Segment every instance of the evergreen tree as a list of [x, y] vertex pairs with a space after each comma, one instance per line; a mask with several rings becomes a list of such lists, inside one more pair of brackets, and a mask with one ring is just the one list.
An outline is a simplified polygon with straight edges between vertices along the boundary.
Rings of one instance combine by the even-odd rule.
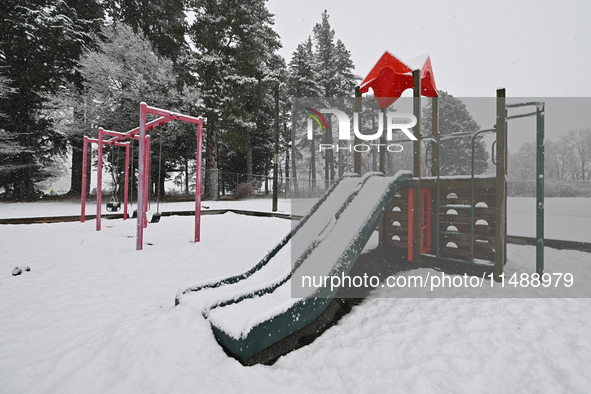
[[[176, 76], [175, 85], [180, 92], [184, 88], [186, 76], [181, 64], [177, 64], [177, 60], [187, 49], [184, 37], [186, 27], [183, 0], [109, 0], [101, 2], [100, 14], [95, 12], [95, 19], [103, 19], [102, 14], [106, 13], [115, 25], [123, 24], [132, 28], [133, 32], [148, 39], [155, 52], [160, 56], [173, 60], [173, 66]], [[76, 195], [80, 194], [81, 183], [83, 130], [89, 127], [85, 127], [80, 130], [69, 135], [69, 144], [72, 150], [71, 172], [71, 188], [69, 194]], [[77, 101], [82, 104], [84, 93], [81, 82], [71, 87], [71, 100]], [[85, 122], [86, 114], [78, 105], [74, 110], [75, 123], [81, 124]], [[84, 4], [94, 4], [94, 1], [74, 0]]]
[[325, 10], [321, 17], [321, 22], [316, 24], [313, 29], [314, 41], [314, 62], [316, 81], [320, 89], [321, 97], [351, 97], [354, 93], [354, 87], [359, 80], [359, 76], [353, 74], [354, 65], [351, 59], [350, 53], [346, 48], [343, 42], [339, 39], [334, 43], [335, 31], [331, 28], [327, 11]]
[[[349, 52], [341, 40], [335, 41], [335, 32], [331, 27], [326, 9], [321, 16], [321, 21], [313, 27], [313, 39], [309, 37], [306, 41], [302, 42], [293, 53], [288, 69], [287, 93], [294, 97], [351, 97], [359, 77], [353, 74], [354, 66]], [[314, 185], [316, 178], [316, 141], [305, 138], [295, 141], [295, 135], [292, 144], [292, 166], [295, 172], [295, 158], [302, 156], [302, 151], [309, 151], [309, 164], [307, 169]], [[324, 155], [325, 181], [333, 180], [335, 176], [335, 162], [332, 153], [329, 149]], [[328, 129], [322, 139], [322, 143], [331, 144], [335, 141], [330, 124]], [[347, 166], [346, 157], [339, 153], [339, 174], [343, 172]], [[304, 115], [293, 112], [292, 116], [295, 123], [302, 124], [297, 118]]]
[[[194, 51], [191, 58], [187, 63], [195, 75], [195, 83], [202, 94], [202, 108], [206, 119], [206, 170], [218, 169], [218, 144], [222, 142], [228, 145], [229, 150], [237, 150], [239, 155], [245, 155], [245, 167], [242, 172], [252, 173], [257, 167], [255, 154], [254, 135], [267, 134], [274, 116], [270, 105], [279, 76], [280, 63], [274, 53], [281, 46], [278, 37], [272, 28], [273, 20], [263, 0], [251, 0], [243, 2], [232, 0], [195, 0], [190, 3], [195, 15], [194, 23], [188, 28]], [[216, 181], [205, 179], [206, 197], [215, 198], [208, 186]]]
[[293, 97], [317, 97], [321, 95], [317, 82], [319, 79], [316, 74], [315, 65], [315, 57], [313, 51], [313, 45], [312, 40], [309, 36], [308, 39], [298, 45], [297, 49], [293, 52], [291, 60], [288, 65], [287, 88], [287, 94]]
[[[326, 9], [321, 16], [322, 20], [314, 26], [313, 31], [315, 50], [315, 64], [318, 85], [321, 89], [321, 93], [322, 97], [337, 97], [335, 67], [335, 54], [336, 50], [334, 42], [335, 31], [331, 28], [329, 21], [329, 16]], [[347, 96], [351, 96], [350, 92]]]
[[335, 58], [334, 67], [334, 87], [337, 97], [349, 97], [353, 95], [355, 86], [360, 81], [360, 77], [353, 73], [354, 65], [351, 56], [350, 51], [347, 50], [343, 42], [339, 39], [338, 39], [335, 46], [334, 54]]
[[[349, 97], [353, 96], [354, 90], [358, 77], [354, 75], [352, 71], [354, 67], [350, 54], [341, 40], [334, 41], [335, 35], [335, 31], [331, 28], [327, 11], [325, 10], [321, 17], [321, 22], [316, 24], [313, 29], [315, 48], [315, 60], [314, 65], [316, 69], [317, 83], [320, 88], [322, 97], [332, 98], [333, 97]], [[335, 162], [333, 150], [327, 150], [324, 154], [324, 162], [325, 180], [327, 183], [335, 179]], [[330, 123], [322, 142], [325, 144], [333, 144], [335, 139]], [[341, 163], [341, 155], [339, 155], [339, 163]]]
[[53, 121], [43, 109], [50, 95], [54, 94], [66, 84], [79, 81], [79, 76], [76, 71], [79, 58], [85, 49], [93, 46], [101, 23], [101, 7], [95, 1], [57, 0], [5, 0], [0, 5], [0, 73], [8, 82], [9, 92], [0, 101], [0, 111], [6, 115], [3, 126], [6, 137], [16, 149], [9, 154], [0, 154], [0, 166], [4, 168], [0, 175], [0, 187], [4, 187], [6, 194], [18, 198], [32, 198], [35, 194], [35, 183], [51, 175], [45, 169], [59, 153], [65, 152], [65, 137], [53, 129]]
[[[142, 101], [154, 106], [173, 110], [195, 116], [194, 104], [198, 99], [195, 91], [186, 86], [180, 94], [175, 88], [175, 77], [172, 61], [155, 54], [149, 42], [140, 34], [134, 34], [131, 28], [121, 23], [106, 27], [104, 31], [106, 39], [100, 46], [98, 50], [89, 52], [82, 58], [80, 72], [85, 81], [82, 94], [70, 96], [68, 101], [62, 101], [62, 105], [77, 107], [84, 116], [82, 121], [75, 119], [65, 130], [73, 134], [93, 135], [97, 127], [122, 132], [138, 127], [139, 105]], [[175, 122], [158, 128], [152, 132], [152, 159], [156, 160], [152, 166], [153, 184], [160, 178], [159, 190], [164, 195], [164, 176], [167, 169], [171, 170], [195, 157], [195, 128], [183, 127]], [[111, 161], [115, 156], [111, 154], [104, 163], [115, 172], [123, 172], [122, 164]], [[161, 140], [163, 145], [161, 161], [158, 156]], [[156, 170], [160, 161], [162, 165], [160, 176]]]
[[[446, 92], [440, 90], [438, 102], [438, 134], [441, 141], [440, 175], [471, 175], [472, 139], [471, 135], [452, 137], [454, 133], [464, 133], [473, 134], [480, 130], [480, 126], [473, 118], [462, 101]], [[477, 137], [475, 144], [475, 159], [474, 166], [475, 174], [483, 174], [488, 167], [488, 161], [489, 155], [482, 137]], [[428, 100], [422, 112], [422, 130], [432, 130], [432, 100]]]
[[160, 56], [176, 61], [186, 47], [186, 43], [184, 37], [186, 30], [185, 14], [184, 10], [185, 0], [106, 0], [106, 7], [109, 15], [114, 21], [123, 23], [131, 27], [134, 33], [139, 33], [150, 41], [155, 52]]

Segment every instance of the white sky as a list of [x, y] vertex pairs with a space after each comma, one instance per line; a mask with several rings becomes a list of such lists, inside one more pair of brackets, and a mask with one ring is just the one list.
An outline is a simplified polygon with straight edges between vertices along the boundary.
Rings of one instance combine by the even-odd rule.
[[328, 11], [332, 28], [351, 52], [357, 74], [364, 78], [384, 51], [388, 50], [404, 60], [426, 53], [431, 54], [437, 86], [457, 97], [479, 96], [484, 97], [494, 96], [497, 87], [506, 87], [508, 96], [543, 96], [566, 97], [588, 96], [591, 88], [591, 2], [587, 0], [537, 1], [525, 0], [466, 1], [456, 0], [391, 1], [377, 0], [365, 3], [359, 0], [300, 0], [296, 1], [270, 0], [267, 4], [270, 11], [275, 14], [275, 30], [280, 34], [284, 47], [281, 52], [288, 62], [298, 44], [312, 34], [313, 26], [318, 23], [324, 8]]
[[[591, 0], [538, 1], [524, 0], [469, 1], [457, 0], [390, 1], [378, 0], [365, 3], [359, 0], [300, 0], [296, 1], [270, 0], [267, 4], [270, 11], [275, 14], [275, 29], [281, 37], [283, 45], [280, 53], [288, 63], [298, 44], [312, 34], [313, 26], [320, 21], [323, 10], [327, 9], [336, 39], [341, 39], [351, 54], [358, 76], [365, 77], [386, 49], [403, 60], [427, 53], [431, 56], [437, 87], [457, 97], [495, 97], [497, 87], [506, 87], [508, 97], [591, 97]], [[560, 116], [559, 126], [547, 125], [547, 136], [552, 138], [565, 133], [567, 128], [590, 126], [588, 118], [591, 100], [586, 99], [587, 111], [570, 111], [575, 118], [570, 118], [565, 127], [565, 116]], [[535, 134], [535, 123], [533, 119], [518, 122], [530, 122], [533, 129], [509, 137], [511, 150], [517, 149], [522, 142], [533, 141]], [[492, 125], [481, 123], [482, 128], [488, 128]]]

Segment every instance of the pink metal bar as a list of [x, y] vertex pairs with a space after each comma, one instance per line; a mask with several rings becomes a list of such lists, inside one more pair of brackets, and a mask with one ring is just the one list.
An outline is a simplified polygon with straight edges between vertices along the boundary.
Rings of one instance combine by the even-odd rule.
[[[104, 134], [105, 135], [117, 137], [125, 137], [125, 135], [124, 133], [108, 130], [104, 129], [106, 130], [103, 130]], [[108, 142], [118, 142], [116, 141], [112, 141], [115, 139], [110, 139], [112, 140], [108, 140]]]
[[86, 194], [87, 172], [87, 158], [88, 140], [86, 136], [84, 136], [83, 143], [83, 154], [82, 173], [81, 196], [81, 223], [85, 223], [85, 214]]
[[98, 128], [98, 163], [97, 186], [97, 202], [96, 225], [96, 231], [101, 231], [101, 215], [102, 193], [102, 178], [103, 156], [103, 128]]
[[175, 120], [179, 120], [196, 124], [199, 124], [202, 118], [197, 118], [185, 115], [180, 114], [165, 110], [154, 107], [147, 106], [147, 112], [152, 114], [174, 119]]
[[200, 227], [201, 205], [201, 193], [202, 173], [201, 169], [202, 165], [202, 119], [200, 118], [197, 124], [197, 132], [196, 165], [196, 186], [195, 209], [195, 229], [194, 242], [200, 242]]
[[[137, 135], [139, 131], [139, 127], [138, 127], [124, 133], [118, 133], [113, 139], [109, 140], [115, 142], [120, 141], [124, 139], [129, 138], [140, 139]], [[149, 122], [145, 124], [145, 131], [148, 131], [163, 124], [173, 120], [173, 119], [161, 117]], [[112, 133], [117, 133], [116, 131]]]
[[140, 106], [139, 142], [138, 178], [137, 223], [136, 227], [137, 233], [136, 246], [136, 250], [143, 250], [143, 241], [144, 207], [145, 170], [145, 148], [144, 144], [146, 133], [145, 135], [146, 121], [146, 104], [142, 102]]
[[[108, 141], [103, 141], [103, 145], [110, 145], [124, 147], [126, 146], [126, 143], [114, 142], [110, 142], [110, 140]], [[98, 139], [87, 138], [87, 142], [92, 143], [98, 144]]]
[[149, 196], [151, 186], [150, 177], [150, 135], [146, 135], [145, 142], [146, 149], [145, 156], [146, 160], [145, 165], [145, 183], [144, 190], [145, 194], [144, 199], [144, 228], [147, 227], [148, 223], [147, 217]]
[[125, 144], [126, 151], [125, 162], [125, 170], [124, 193], [124, 208], [123, 217], [125, 221], [128, 217], [128, 199], [129, 177], [129, 171], [130, 149], [130, 144], [129, 142]]

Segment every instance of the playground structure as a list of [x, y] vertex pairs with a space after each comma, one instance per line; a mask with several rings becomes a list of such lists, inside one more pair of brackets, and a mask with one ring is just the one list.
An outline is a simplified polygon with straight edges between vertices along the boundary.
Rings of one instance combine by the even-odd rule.
[[[124, 194], [124, 208], [123, 219], [127, 219], [129, 172], [129, 154], [130, 142], [120, 142], [127, 139], [134, 139], [139, 141], [138, 162], [137, 225], [136, 250], [143, 250], [143, 232], [148, 223], [147, 219], [149, 183], [150, 143], [150, 136], [146, 132], [173, 120], [177, 120], [197, 124], [196, 173], [195, 221], [194, 243], [200, 241], [201, 193], [201, 176], [203, 121], [202, 117], [197, 118], [149, 106], [145, 103], [140, 103], [140, 126], [124, 133], [106, 130], [99, 126], [97, 140], [84, 136], [83, 153], [82, 187], [81, 208], [81, 222], [85, 221], [86, 188], [87, 180], [87, 165], [88, 145], [95, 142], [98, 146], [96, 231], [101, 231], [102, 189], [103, 151], [103, 145], [126, 147]], [[147, 114], [155, 115], [159, 117], [147, 123]], [[105, 140], [105, 136], [111, 136], [112, 138]]]
[[[535, 115], [537, 120], [537, 250], [536, 273], [543, 274], [543, 215], [544, 211], [543, 174], [544, 103], [505, 104], [505, 89], [497, 90], [496, 126], [491, 129], [479, 131], [473, 134], [459, 133], [448, 136], [438, 136], [437, 93], [430, 58], [424, 57], [405, 63], [386, 52], [356, 91], [355, 111], [361, 113], [361, 94], [372, 88], [386, 121], [386, 109], [408, 88], [413, 88], [413, 112], [416, 119], [421, 119], [421, 95], [429, 96], [433, 100], [432, 135], [422, 135], [420, 121], [413, 128], [413, 172], [398, 172], [394, 177], [385, 177], [385, 149], [380, 150], [380, 172], [341, 178], [334, 184], [290, 233], [254, 267], [243, 274], [185, 287], [179, 290], [175, 302], [177, 306], [185, 294], [196, 291], [207, 292], [211, 297], [202, 314], [208, 319], [218, 343], [243, 364], [272, 363], [281, 355], [309, 343], [305, 336], [315, 337], [329, 326], [325, 322], [335, 317], [339, 307], [331, 281], [330, 292], [326, 286], [304, 289], [303, 293], [293, 294], [299, 283], [304, 284], [304, 274], [327, 278], [343, 277], [349, 273], [374, 230], [378, 229], [381, 248], [392, 249], [397, 256], [404, 256], [415, 267], [420, 267], [421, 260], [431, 260], [435, 266], [447, 262], [463, 268], [474, 267], [493, 274], [495, 280], [501, 279], [506, 261], [507, 228], [506, 223], [507, 121], [514, 118]], [[470, 176], [440, 178], [440, 141], [460, 136], [471, 137], [472, 163]], [[496, 133], [495, 177], [476, 176], [474, 172], [474, 149], [476, 138], [485, 133]], [[431, 177], [422, 178], [421, 155], [423, 143], [432, 143]], [[536, 112], [508, 117], [507, 108], [536, 105]], [[355, 151], [354, 166], [357, 175], [361, 172], [360, 152]], [[380, 143], [386, 143], [383, 133]]]
[[[507, 121], [516, 118], [535, 116], [537, 133], [537, 156], [536, 173], [537, 189], [536, 212], [536, 272], [541, 276], [544, 268], [544, 243], [544, 102], [529, 102], [517, 104], [506, 104], [505, 89], [497, 89], [497, 120], [494, 128], [481, 130], [473, 134], [459, 133], [438, 136], [438, 100], [430, 58], [426, 56], [419, 57], [405, 63], [386, 52], [356, 91], [359, 102], [357, 109], [360, 113], [360, 96], [372, 88], [380, 107], [385, 110], [408, 88], [413, 88], [413, 111], [416, 118], [421, 119], [421, 96], [432, 97], [432, 126], [431, 135], [422, 135], [420, 122], [412, 129], [417, 140], [413, 142], [413, 184], [396, 194], [382, 221], [380, 228], [380, 245], [386, 247], [407, 249], [408, 260], [419, 264], [421, 256], [462, 265], [476, 266], [486, 270], [490, 269], [490, 262], [494, 263], [494, 279], [499, 281], [506, 265], [507, 222], [506, 209], [507, 199], [506, 186], [507, 164]], [[469, 176], [440, 178], [440, 143], [444, 138], [471, 137], [471, 167]], [[478, 137], [488, 133], [495, 133], [496, 156], [493, 152], [493, 162], [496, 166], [496, 175], [488, 177], [475, 175], [474, 166], [475, 141]], [[422, 143], [431, 142], [431, 177], [422, 179]], [[535, 112], [511, 116], [507, 116], [507, 109], [535, 105]], [[385, 170], [385, 153], [382, 149], [380, 156], [380, 172]], [[354, 168], [360, 172], [360, 155], [356, 153]]]

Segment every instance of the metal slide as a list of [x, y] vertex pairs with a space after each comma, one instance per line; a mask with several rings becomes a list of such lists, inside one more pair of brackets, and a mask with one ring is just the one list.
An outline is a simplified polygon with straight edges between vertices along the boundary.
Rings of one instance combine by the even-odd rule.
[[346, 174], [335, 182], [290, 232], [257, 264], [249, 270], [241, 274], [196, 283], [179, 289], [174, 303], [178, 305], [185, 294], [193, 292], [208, 292], [207, 296], [214, 299], [217, 295], [239, 292], [251, 287], [256, 286], [275, 279], [291, 269], [291, 252], [294, 244], [299, 245], [308, 245], [314, 229], [325, 227], [351, 193], [357, 188], [362, 180], [357, 174]]
[[[241, 360], [249, 359], [315, 320], [328, 306], [338, 289], [329, 285], [318, 287], [297, 285], [305, 283], [305, 278], [326, 276], [330, 277], [346, 275], [351, 269], [374, 231], [391, 200], [398, 189], [409, 186], [413, 175], [407, 171], [401, 171], [393, 177], [385, 177], [380, 173], [371, 173], [357, 179], [356, 185], [347, 190], [338, 186], [325, 196], [324, 200], [315, 206], [315, 211], [306, 216], [307, 220], [274, 250], [264, 260], [271, 261], [278, 258], [292, 262], [283, 274], [275, 276], [274, 280], [268, 280], [224, 294], [219, 295], [210, 300], [203, 313], [210, 323], [214, 334], [219, 343]], [[330, 206], [332, 201], [340, 201], [339, 207]], [[321, 220], [311, 221], [322, 212]]]

